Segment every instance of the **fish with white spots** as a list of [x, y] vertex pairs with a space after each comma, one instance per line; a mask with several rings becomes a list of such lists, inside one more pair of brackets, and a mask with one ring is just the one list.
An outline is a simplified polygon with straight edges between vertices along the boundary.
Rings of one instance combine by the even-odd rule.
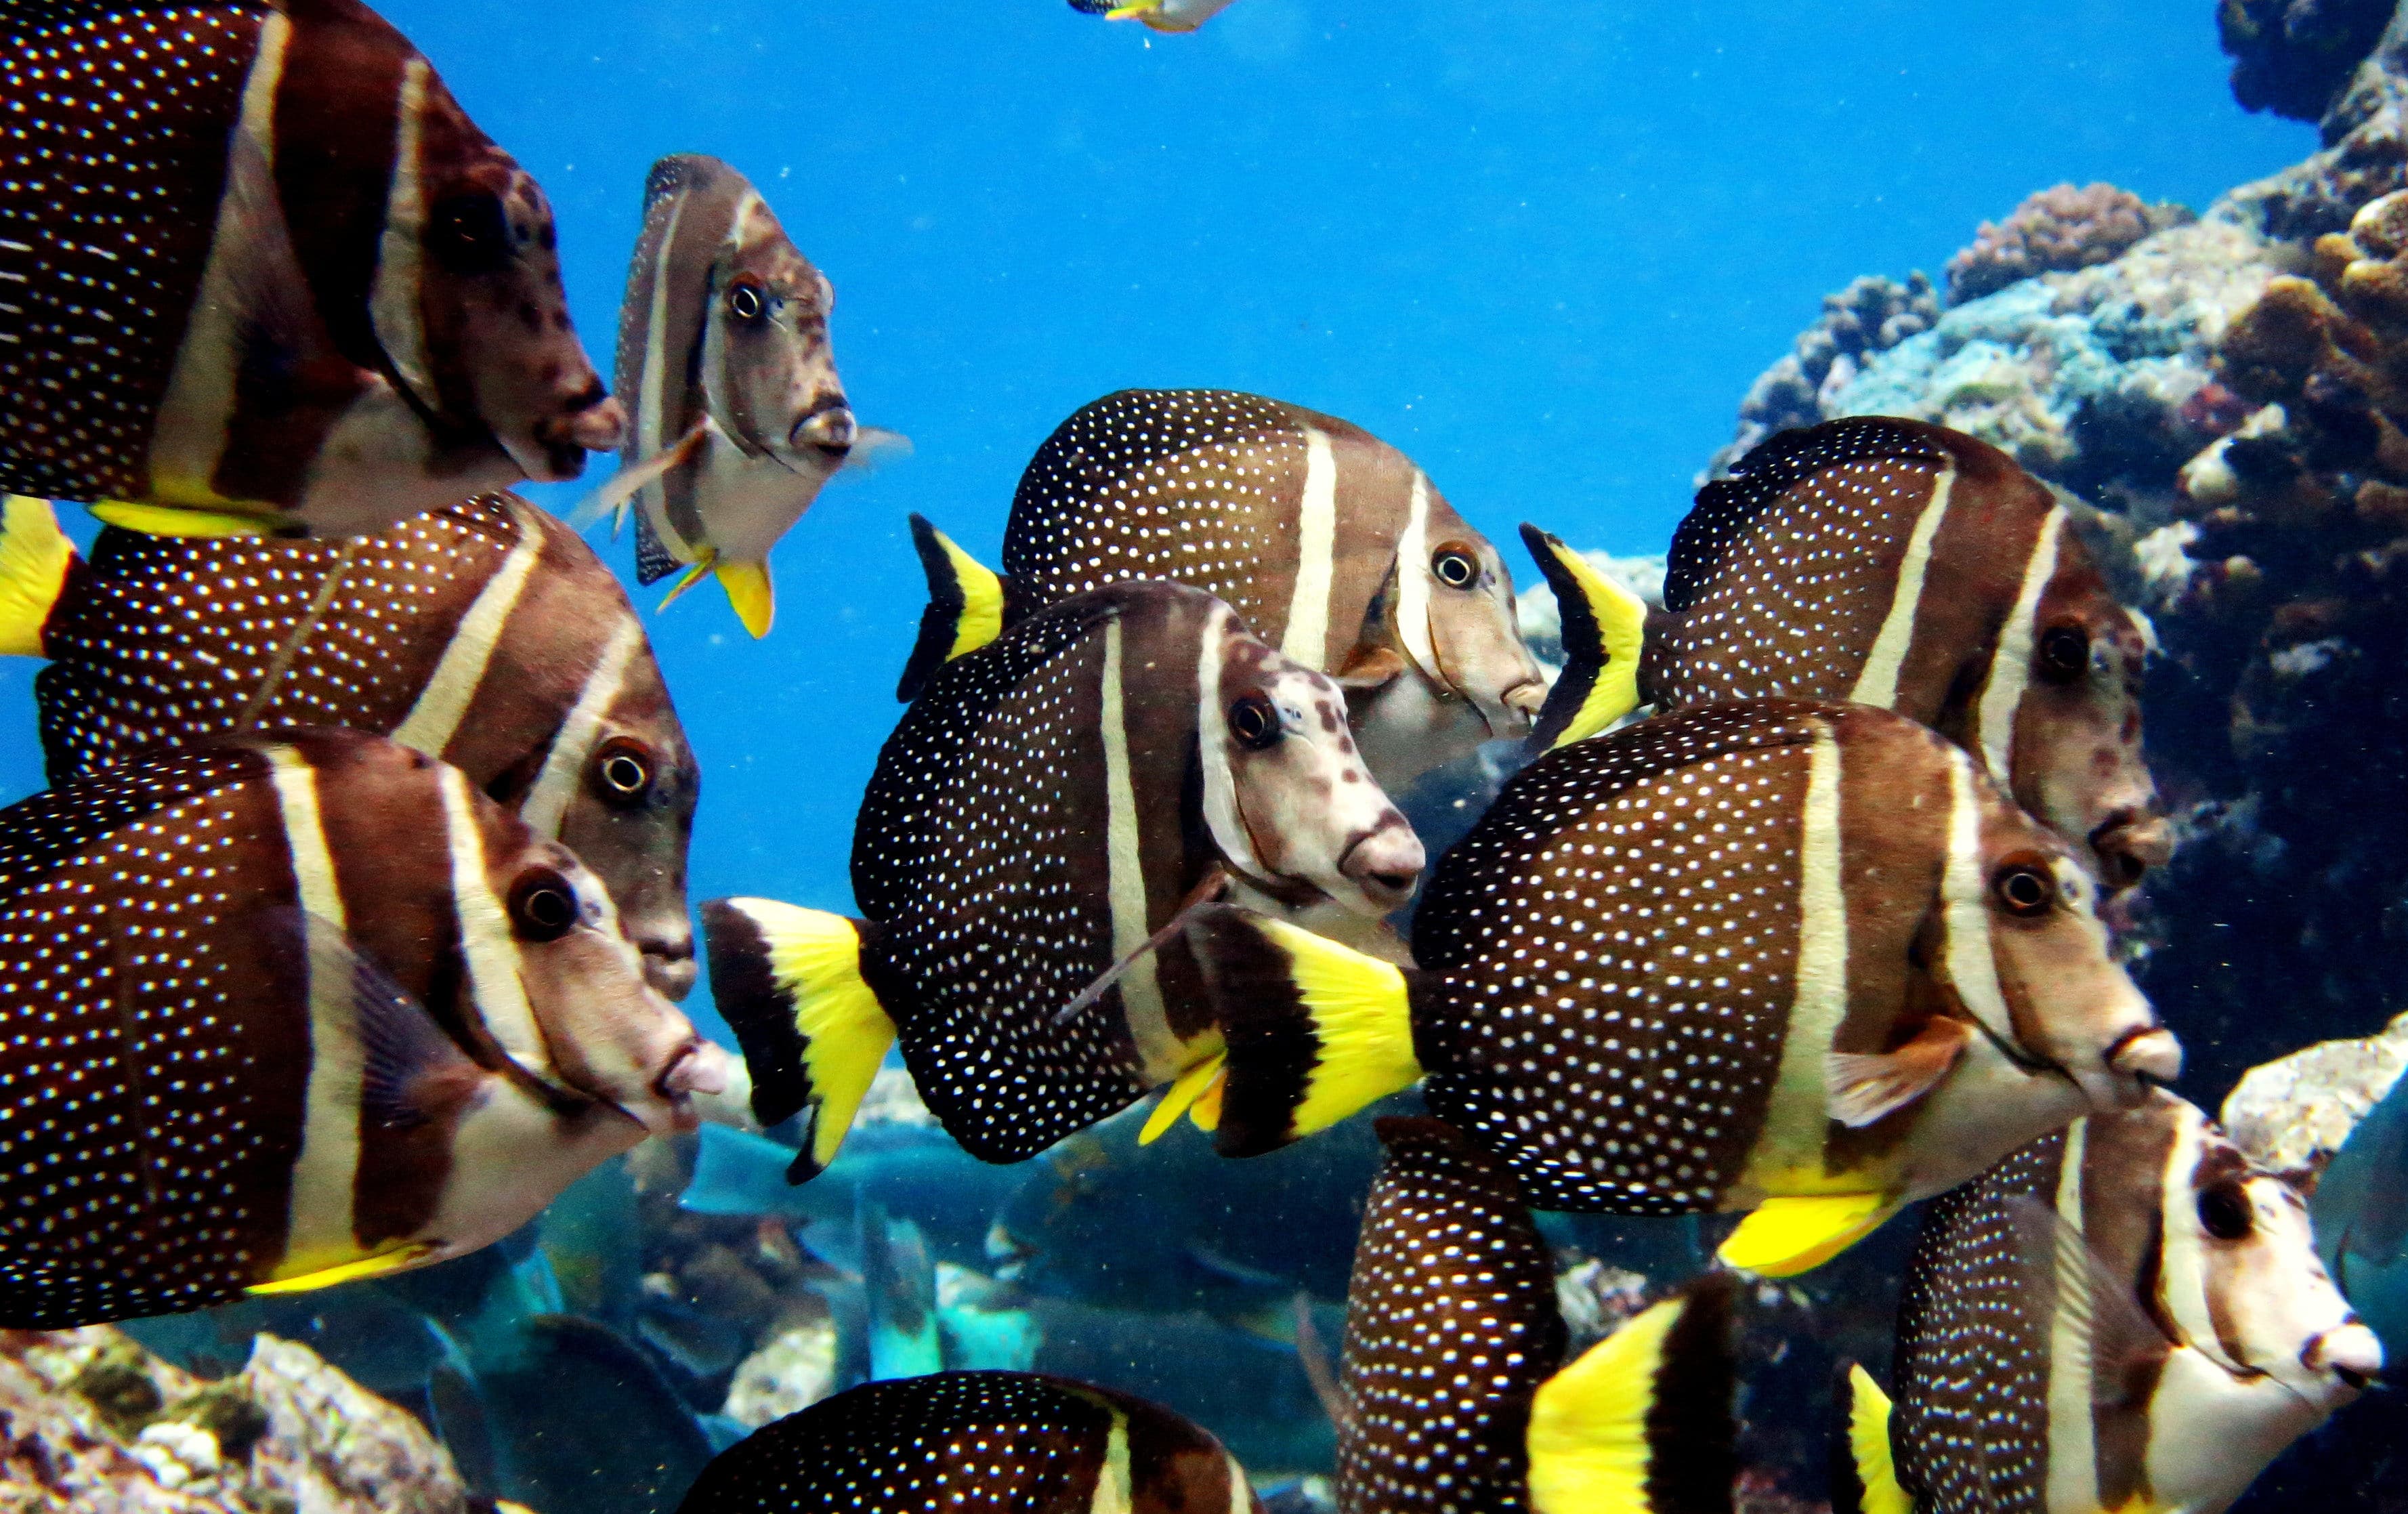
[[757, 1119], [768, 1125], [805, 1111], [814, 1124], [796, 1165], [799, 1178], [829, 1162], [880, 1060], [896, 1037], [928, 1109], [976, 1157], [1018, 1162], [1177, 1079], [1181, 1108], [1210, 1093], [1222, 1044], [1179, 922], [1200, 899], [1226, 895], [1402, 955], [1381, 918], [1408, 899], [1425, 864], [1421, 844], [1354, 750], [1340, 689], [1248, 633], [1228, 606], [1198, 590], [1156, 581], [1119, 583], [1054, 607], [939, 672], [885, 744], [856, 822], [851, 873], [863, 921], [758, 899], [716, 900], [702, 907], [713, 995], [747, 1053]]
[[2383, 1368], [2381, 1345], [2351, 1311], [2316, 1257], [2301, 1196], [2279, 1177], [2255, 1166], [2197, 1107], [2161, 1091], [2134, 1111], [2087, 1117], [2028, 1148], [1928, 1208], [1899, 1311], [1895, 1407], [1860, 1367], [1846, 1370], [1845, 1418], [1832, 1458], [1837, 1514], [2102, 1514], [2122, 1509], [2218, 1514], [2286, 1447], [2357, 1396]]
[[1062, 1378], [1023, 1372], [953, 1371], [863, 1385], [771, 1423], [719, 1454], [679, 1507], [679, 1514], [808, 1514], [848, 1509], [868, 1514], [945, 1514], [963, 1509], [1027, 1510], [1052, 1514], [1263, 1514], [1243, 1470], [1210, 1432], [1148, 1400]]
[[1426, 1074], [1428, 1108], [1505, 1160], [1534, 1204], [1549, 1209], [1643, 1214], [1752, 1210], [1721, 1253], [1730, 1264], [1778, 1276], [1820, 1264], [1912, 1199], [1942, 1193], [2082, 1113], [2127, 1107], [2180, 1070], [2180, 1048], [2111, 956], [2092, 881], [2059, 837], [2012, 806], [1962, 750], [1904, 718], [1863, 705], [1769, 700], [1688, 708], [1543, 755], [1509, 782], [1492, 809], [1437, 866], [1412, 925], [1417, 971], [1369, 959], [1286, 923], [1216, 906], [1189, 929], [1207, 967], [1228, 1050], [1218, 1136], [1225, 1153], [1247, 1155], [1321, 1128]]
[[617, 355], [617, 385], [634, 409], [619, 472], [579, 513], [579, 520], [636, 517], [638, 578], [647, 585], [683, 567], [665, 604], [708, 575], [715, 577], [751, 636], [767, 636], [775, 615], [768, 553], [838, 471], [904, 449], [901, 436], [858, 426], [833, 360], [829, 327], [835, 287], [792, 242], [766, 201], [741, 173], [714, 157], [675, 154], [654, 163], [645, 187], [643, 228], [634, 254], [622, 309]]
[[0, 810], [0, 1326], [52, 1328], [198, 1308], [249, 1293], [301, 1290], [449, 1259], [499, 1239], [608, 1156], [695, 1122], [694, 1098], [724, 1088], [731, 1060], [648, 987], [603, 887], [566, 851], [473, 792], [459, 771], [376, 736], [325, 729], [142, 754]]
[[551, 206], [536, 181], [471, 121], [417, 48], [356, 0], [7, 0], [0, 6], [0, 98], [13, 124], [0, 160], [0, 489], [86, 503], [113, 522], [168, 535], [368, 533], [482, 490], [576, 478], [587, 452], [619, 446], [625, 419], [580, 348], [567, 313]]
[[579, 856], [610, 890], [622, 926], [641, 950], [654, 987], [679, 999], [696, 977], [684, 879], [699, 774], [645, 633], [610, 572], [562, 521], [510, 495], [479, 495], [369, 536], [333, 541], [157, 536], [106, 528], [88, 561], [76, 554], [46, 503], [12, 496], [0, 521], [0, 653], [48, 658], [35, 682], [50, 781], [62, 782], [146, 748], [293, 726], [344, 726], [387, 736], [461, 769], [474, 787]]
[[1262, 396], [1234, 392], [1126, 390], [1087, 404], [1049, 436], [1023, 472], [1006, 529], [999, 578], [924, 523], [914, 523], [933, 600], [899, 693], [908, 699], [934, 669], [1038, 608], [1120, 579], [1164, 578], [1202, 588], [1229, 603], [1256, 633], [1299, 664], [1333, 675], [1345, 688], [1357, 739], [1380, 781], [1394, 789], [1491, 739], [1526, 736], [1548, 694], [1543, 671], [1518, 635], [1512, 579], [1495, 547], [1460, 517], [1409, 457], [1349, 422]]
[[1553, 1262], [1510, 1170], [1442, 1121], [1388, 1117], [1376, 1122], [1387, 1157], [1371, 1189], [1354, 1261], [1340, 1380], [1347, 1414], [1340, 1435], [1337, 1499], [1340, 1514], [1702, 1514], [1730, 1510], [1738, 1471], [1731, 1277], [1712, 1273], [1684, 1294], [1641, 1311], [1569, 1364]]
[[1767, 696], [1854, 700], [1897, 710], [1957, 740], [2022, 807], [2072, 842], [2109, 888], [2128, 886], [2170, 853], [2172, 837], [2142, 751], [2141, 684], [2151, 635], [2136, 615], [2117, 603], [2080, 541], [2069, 513], [2046, 487], [1989, 444], [1928, 422], [1869, 416], [1779, 433], [1745, 455], [1730, 478], [1708, 483], [1674, 536], [1664, 588], [1665, 611], [1649, 619], [1640, 675], [1641, 697], [1662, 707]]

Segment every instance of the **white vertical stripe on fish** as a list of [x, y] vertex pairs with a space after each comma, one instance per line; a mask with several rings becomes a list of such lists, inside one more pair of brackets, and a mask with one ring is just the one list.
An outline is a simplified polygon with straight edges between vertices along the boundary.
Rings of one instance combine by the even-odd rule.
[[1902, 663], [1912, 644], [1916, 615], [1928, 570], [1932, 545], [1946, 511], [1956, 470], [1953, 458], [1941, 467], [1928, 500], [1913, 528], [1894, 583], [1891, 602], [1864, 666], [1848, 697], [1853, 702], [1889, 707], [1895, 703]]
[[519, 969], [518, 945], [503, 902], [494, 895], [487, 877], [481, 833], [464, 775], [448, 765], [437, 772], [452, 872], [452, 892], [461, 950], [466, 964], [475, 1010], [505, 1052], [522, 1068], [548, 1085], [563, 1087], [533, 1012]]
[[[2088, 1328], [2096, 1311], [2089, 1300], [2090, 1270], [2076, 1249], [2063, 1246], [2052, 1260], [2057, 1303], [2049, 1321], [2046, 1399], [2048, 1461], [2045, 1497], [2049, 1514], [2098, 1514], [2100, 1490], [2095, 1444], [2093, 1352]], [[2058, 1224], [2080, 1235], [2084, 1224], [2084, 1170], [2088, 1120], [2075, 1120], [2067, 1132], [2055, 1207]]]
[[542, 534], [522, 521], [519, 539], [461, 620], [427, 683], [407, 717], [392, 734], [392, 739], [430, 756], [442, 757], [473, 699], [511, 612], [524, 590], [542, 548]]
[[1951, 785], [1948, 850], [1942, 880], [1945, 945], [1943, 961], [1949, 982], [1968, 1010], [2007, 1047], [2019, 1046], [1997, 973], [1990, 931], [1988, 887], [1981, 858], [1981, 806], [1971, 759], [1953, 743], [1944, 750]]
[[1791, 1007], [1761, 1137], [1750, 1158], [1746, 1182], [1761, 1189], [1782, 1176], [1823, 1172], [1828, 1124], [1827, 1062], [1847, 1007], [1849, 936], [1841, 831], [1842, 764], [1835, 732], [1826, 721], [1815, 721], [1799, 838], [1799, 942]]
[[437, 397], [427, 360], [421, 300], [423, 276], [421, 250], [424, 239], [426, 207], [420, 164], [425, 95], [431, 66], [423, 57], [412, 57], [405, 65], [396, 106], [397, 122], [379, 254], [370, 293], [370, 320], [379, 345], [401, 381], [431, 407]]
[[1336, 523], [1336, 461], [1328, 435], [1317, 428], [1305, 426], [1307, 465], [1298, 521], [1297, 562], [1281, 649], [1285, 655], [1315, 670], [1329, 671], [1327, 641], [1330, 593], [1334, 568]]
[[1250, 1482], [1243, 1469], [1235, 1457], [1225, 1452], [1225, 1462], [1231, 1493], [1229, 1514], [1252, 1514], [1253, 1505]]
[[1237, 807], [1236, 782], [1229, 760], [1227, 721], [1220, 701], [1220, 681], [1227, 639], [1234, 633], [1235, 614], [1225, 605], [1216, 603], [1205, 617], [1198, 650], [1198, 698], [1197, 729], [1203, 776], [1205, 818], [1212, 838], [1233, 869], [1252, 878], [1261, 879], [1267, 873]]
[[283, 14], [271, 10], [262, 17], [254, 57], [246, 76], [238, 118], [228, 136], [228, 165], [208, 256], [190, 307], [185, 332], [157, 414], [148, 461], [151, 489], [163, 499], [191, 505], [215, 501], [212, 483], [235, 408], [236, 376], [247, 349], [241, 336], [261, 271], [256, 265], [262, 218], [280, 216], [274, 179], [274, 111], [292, 23]]
[[2035, 622], [2039, 600], [2056, 573], [2065, 510], [2052, 507], [2045, 517], [2031, 556], [2028, 561], [2015, 604], [2000, 634], [1977, 707], [1977, 737], [1989, 775], [2003, 788], [2009, 786], [2017, 710], [2028, 682], [2030, 663], [2038, 632]]
[[[1108, 897], [1113, 962], [1118, 963], [1143, 945], [1150, 934], [1140, 827], [1125, 727], [1123, 684], [1123, 626], [1117, 614], [1106, 622], [1100, 692], [1100, 726], [1106, 772]], [[1169, 1029], [1153, 952], [1135, 960], [1117, 981], [1123, 1010], [1148, 1079], [1164, 1082], [1177, 1076], [1185, 1062], [1179, 1041]]]
[[554, 737], [536, 780], [520, 810], [521, 818], [534, 832], [549, 839], [558, 839], [565, 813], [583, 780], [585, 764], [599, 739], [604, 717], [624, 686], [627, 672], [644, 640], [640, 627], [633, 616], [622, 613], [598, 662], [586, 679], [577, 700]]
[[[666, 351], [667, 313], [672, 293], [669, 281], [675, 241], [688, 196], [681, 193], [670, 196], [666, 223], [657, 244], [646, 312], [646, 336], [638, 386], [632, 460], [638, 462], [653, 457], [668, 443], [663, 433], [668, 356]], [[644, 485], [630, 503], [633, 508], [652, 509], [656, 520], [665, 509], [664, 486], [657, 480]]]
[[1430, 487], [1426, 477], [1416, 469], [1412, 484], [1407, 521], [1398, 542], [1396, 571], [1398, 586], [1396, 621], [1407, 653], [1431, 680], [1442, 687], [1429, 624], [1429, 556], [1426, 539]]
[[323, 829], [314, 769], [294, 748], [275, 744], [259, 749], [268, 763], [294, 878], [307, 950], [309, 1054], [300, 1146], [292, 1172], [286, 1246], [275, 1277], [296, 1277], [351, 1260], [361, 1253], [353, 1231], [365, 1053], [357, 1027], [352, 968], [344, 937], [349, 925], [339, 884]]
[[1134, 1504], [1127, 1416], [1115, 1406], [1111, 1406], [1111, 1421], [1103, 1461], [1097, 1475], [1096, 1490], [1089, 1506], [1090, 1514], [1132, 1514]]

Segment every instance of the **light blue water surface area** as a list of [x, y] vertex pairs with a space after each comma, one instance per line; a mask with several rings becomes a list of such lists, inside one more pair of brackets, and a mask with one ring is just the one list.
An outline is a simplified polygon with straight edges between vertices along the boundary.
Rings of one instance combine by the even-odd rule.
[[[909, 434], [915, 456], [829, 492], [778, 551], [778, 628], [754, 644], [709, 588], [650, 622], [707, 778], [692, 872], [695, 897], [743, 892], [845, 909], [850, 832], [924, 596], [903, 518], [922, 510], [992, 562], [1018, 473], [1038, 443], [1072, 408], [1116, 387], [1219, 386], [1257, 391], [1347, 417], [1408, 450], [1530, 580], [1512, 527], [1528, 518], [1584, 546], [1659, 551], [1747, 384], [1853, 276], [1929, 270], [2036, 188], [2099, 179], [2196, 207], [2313, 149], [2310, 127], [2243, 114], [2229, 98], [2208, 0], [1666, 4], [1658, 0], [1241, 0], [1198, 35], [1169, 37], [1074, 13], [1060, 0], [386, 1], [380, 8], [425, 50], [471, 114], [540, 179], [556, 205], [575, 317], [606, 375], [647, 165], [668, 151], [714, 152], [747, 172], [838, 289], [837, 355], [862, 420]], [[16, 793], [40, 786], [25, 663], [7, 667], [0, 775]], [[586, 486], [539, 493], [566, 511]], [[630, 545], [608, 550], [632, 583]]]

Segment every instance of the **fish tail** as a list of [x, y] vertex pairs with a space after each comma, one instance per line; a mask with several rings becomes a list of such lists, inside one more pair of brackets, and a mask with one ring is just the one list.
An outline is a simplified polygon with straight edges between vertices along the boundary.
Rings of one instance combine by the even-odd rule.
[[1736, 1367], [1730, 1321], [1736, 1282], [1728, 1274], [1711, 1274], [1683, 1293], [1641, 1312], [1541, 1386], [1533, 1399], [1526, 1442], [1530, 1503], [1535, 1514], [1703, 1514], [1733, 1508], [1733, 1485], [1740, 1469], [1736, 1445]]
[[43, 656], [46, 623], [64, 595], [81, 560], [58, 524], [52, 507], [44, 500], [8, 493], [0, 523], [0, 655]]
[[1424, 1072], [1415, 1051], [1412, 1007], [1416, 976], [1282, 921], [1228, 906], [1200, 908], [1187, 937], [1204, 964], [1227, 1049], [1215, 1134], [1217, 1150], [1229, 1157], [1260, 1154], [1336, 1123], [1378, 1099], [1412, 1085]]
[[1640, 702], [1639, 673], [1647, 613], [1646, 602], [1607, 576], [1553, 535], [1526, 523], [1520, 527], [1525, 543], [1556, 597], [1566, 662], [1539, 715], [1526, 745], [1535, 754], [1598, 734], [1633, 710]]
[[746, 630], [755, 639], [765, 638], [772, 627], [775, 608], [773, 584], [767, 564], [714, 559], [711, 569]]
[[1890, 1437], [1891, 1401], [1860, 1364], [1843, 1361], [1838, 1371], [1834, 1406], [1836, 1421], [1828, 1463], [1832, 1514], [1914, 1514], [1914, 1502], [1898, 1479]]
[[1006, 580], [975, 560], [922, 516], [910, 516], [913, 540], [928, 581], [929, 602], [923, 615], [919, 636], [897, 686], [897, 699], [910, 702], [943, 665], [993, 641], [1002, 630], [1006, 606]]
[[758, 898], [709, 900], [700, 907], [715, 1005], [738, 1038], [753, 1085], [752, 1113], [765, 1127], [809, 1110], [810, 1129], [788, 1177], [795, 1182], [806, 1181], [832, 1162], [896, 1035], [895, 1021], [863, 976], [862, 960], [872, 927], [846, 917]]

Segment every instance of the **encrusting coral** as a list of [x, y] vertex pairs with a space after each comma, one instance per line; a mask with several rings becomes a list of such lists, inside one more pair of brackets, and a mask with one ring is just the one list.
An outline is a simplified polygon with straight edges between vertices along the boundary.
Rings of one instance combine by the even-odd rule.
[[2099, 181], [2079, 189], [2069, 181], [2030, 194], [2001, 222], [1982, 221], [1972, 244], [1952, 256], [1945, 268], [1949, 304], [1957, 305], [2043, 273], [2069, 271], [2110, 262], [2150, 235], [2194, 219], [2188, 208], [2173, 204], [2152, 205], [2111, 184]]

